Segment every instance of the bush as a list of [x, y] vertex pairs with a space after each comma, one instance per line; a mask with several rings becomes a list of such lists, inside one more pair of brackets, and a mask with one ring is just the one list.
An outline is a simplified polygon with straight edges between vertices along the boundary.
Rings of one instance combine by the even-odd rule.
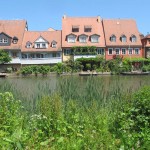
[[114, 129], [114, 134], [116, 137], [116, 138], [120, 140], [120, 144], [119, 145], [120, 147], [124, 147], [124, 149], [143, 149], [147, 150], [149, 149], [150, 141], [150, 91], [150, 87], [146, 87], [142, 89], [133, 96], [133, 100], [129, 103], [124, 104], [123, 109], [122, 111], [118, 112], [117, 111], [116, 118], [114, 124], [113, 131]]

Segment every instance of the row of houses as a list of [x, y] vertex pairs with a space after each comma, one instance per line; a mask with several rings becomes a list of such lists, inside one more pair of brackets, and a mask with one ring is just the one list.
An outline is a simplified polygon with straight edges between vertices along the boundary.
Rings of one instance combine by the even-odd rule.
[[[12, 58], [11, 64], [18, 65], [41, 64], [55, 64], [59, 62], [64, 62], [71, 58], [76, 59], [82, 57], [88, 58], [89, 57], [95, 57], [98, 55], [105, 57], [106, 60], [112, 59], [114, 56], [119, 55], [124, 58], [126, 57], [135, 58], [139, 58], [143, 57], [150, 58], [150, 34], [144, 37], [138, 30], [135, 20], [131, 19], [103, 19], [99, 17], [69, 17], [64, 15], [62, 19], [62, 30], [57, 30], [50, 28], [46, 31], [28, 31], [28, 25], [26, 20], [0, 20], [0, 49], [7, 51]], [[93, 53], [85, 51], [78, 50], [78, 48], [87, 47], [91, 47], [91, 46], [95, 48]], [[74, 53], [72, 52], [75, 46], [78, 53]]]

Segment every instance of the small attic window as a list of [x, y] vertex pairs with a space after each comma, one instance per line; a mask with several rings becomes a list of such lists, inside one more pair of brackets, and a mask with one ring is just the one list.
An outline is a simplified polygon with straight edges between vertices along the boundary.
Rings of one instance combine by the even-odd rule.
[[110, 38], [111, 43], [112, 42], [116, 42], [116, 36], [114, 35], [113, 34]]
[[132, 35], [130, 38], [131, 43], [132, 42], [136, 42], [137, 39], [135, 35]]
[[72, 26], [72, 32], [79, 32], [79, 26]]
[[31, 48], [32, 44], [32, 43], [28, 41], [26, 44], [26, 48]]
[[121, 42], [127, 42], [127, 39], [125, 35], [122, 35], [120, 38]]
[[52, 41], [51, 46], [53, 47], [51, 48], [56, 48], [57, 46], [57, 42], [56, 41]]
[[92, 32], [92, 26], [84, 26], [84, 32]]
[[17, 44], [18, 40], [18, 38], [14, 36], [13, 39], [12, 43], [13, 41], [13, 44]]

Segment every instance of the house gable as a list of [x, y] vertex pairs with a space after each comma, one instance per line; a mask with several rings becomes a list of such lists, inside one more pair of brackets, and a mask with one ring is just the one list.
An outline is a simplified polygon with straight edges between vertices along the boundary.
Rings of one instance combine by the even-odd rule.
[[11, 41], [12, 37], [11, 37], [5, 33], [3, 32], [1, 32], [0, 35], [0, 46], [10, 46], [11, 45]]

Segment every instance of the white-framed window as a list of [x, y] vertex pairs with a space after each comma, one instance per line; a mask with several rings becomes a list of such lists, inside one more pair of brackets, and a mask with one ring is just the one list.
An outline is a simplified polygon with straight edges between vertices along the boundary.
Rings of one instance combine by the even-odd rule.
[[132, 48], [128, 48], [128, 54], [131, 55], [132, 55], [132, 51], [133, 49]]
[[136, 42], [137, 39], [135, 35], [132, 35], [131, 38], [131, 42]]
[[95, 35], [91, 36], [91, 42], [94, 43], [98, 43], [99, 41], [99, 36], [98, 35]]
[[56, 48], [56, 43], [52, 43], [52, 48]]
[[13, 43], [16, 44], [17, 44], [18, 40], [13, 40]]
[[26, 44], [26, 48], [31, 48], [32, 43], [28, 41]]
[[140, 53], [140, 49], [139, 48], [135, 48], [134, 51], [136, 55], [139, 55]]
[[126, 55], [126, 48], [122, 48], [121, 51], [122, 51], [122, 55]]
[[69, 35], [67, 39], [68, 43], [75, 43], [76, 41], [76, 36], [74, 35]]
[[4, 43], [8, 43], [8, 38], [4, 38]]
[[113, 55], [113, 48], [108, 48], [108, 55]]
[[80, 35], [79, 38], [79, 42], [82, 43], [86, 43], [87, 39], [87, 36], [85, 35]]
[[46, 44], [44, 43], [42, 43], [42, 48], [46, 48]]
[[0, 43], [8, 43], [8, 38], [1, 38], [0, 41]]
[[127, 39], [125, 35], [122, 35], [121, 38], [121, 42], [127, 42]]
[[36, 45], [36, 48], [40, 48], [40, 44], [38, 42]]
[[97, 54], [102, 55], [104, 55], [104, 49], [102, 48], [98, 48], [97, 50]]
[[120, 54], [120, 49], [119, 48], [115, 48], [115, 54], [118, 55]]
[[111, 43], [112, 42], [116, 42], [116, 36], [114, 35], [113, 34], [110, 38]]

